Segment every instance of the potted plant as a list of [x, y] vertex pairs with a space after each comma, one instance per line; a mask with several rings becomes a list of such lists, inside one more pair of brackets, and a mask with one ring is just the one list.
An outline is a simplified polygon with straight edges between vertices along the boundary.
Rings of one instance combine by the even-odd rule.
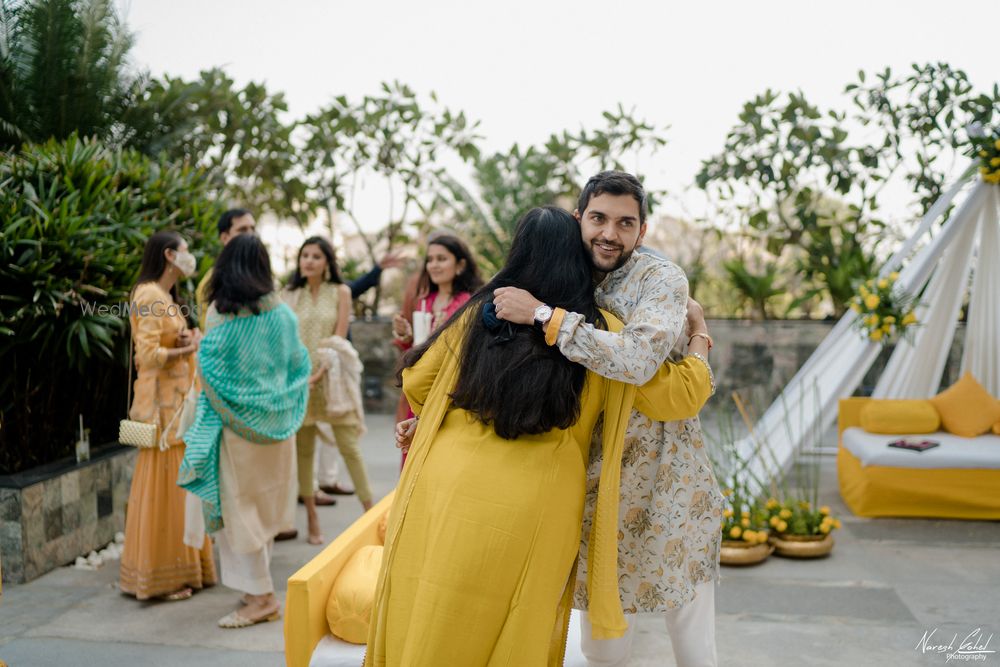
[[739, 479], [731, 479], [731, 486], [723, 491], [727, 501], [721, 525], [722, 539], [720, 562], [725, 565], [744, 565], [762, 562], [775, 550], [769, 543], [768, 513], [762, 504], [750, 496]]
[[797, 500], [793, 497], [789, 497], [782, 501], [772, 497], [765, 503], [766, 521], [772, 530], [772, 534], [769, 540], [778, 555], [795, 558], [811, 558], [829, 555], [834, 545], [832, 531], [841, 527], [840, 520], [832, 516], [828, 505], [817, 508], [808, 500]]
[[[728, 455], [722, 463], [737, 462], [726, 468], [730, 491], [727, 495], [732, 514], [723, 518], [723, 529], [727, 538], [731, 540], [750, 531], [749, 541], [757, 542], [761, 533], [769, 533], [767, 540], [774, 552], [781, 556], [804, 558], [824, 556], [830, 553], [834, 545], [831, 532], [840, 527], [840, 520], [832, 516], [828, 506], [818, 506], [820, 472], [818, 459], [805, 455], [802, 448], [797, 449], [791, 469], [782, 470], [767, 442], [757, 439], [748, 413], [739, 396], [734, 394], [734, 401], [747, 426], [755, 446], [750, 456], [741, 457], [735, 446], [723, 447]], [[761, 480], [754, 476], [748, 463], [751, 457], [758, 457], [769, 465], [764, 466], [767, 480]], [[753, 490], [771, 492], [766, 501], [753, 498]], [[816, 429], [806, 436], [817, 443], [823, 435]], [[729, 443], [735, 442], [735, 438], [728, 437]]]
[[720, 479], [725, 481], [723, 493], [726, 499], [720, 527], [722, 534], [720, 561], [722, 565], [747, 565], [763, 562], [774, 551], [768, 540], [769, 536], [768, 513], [759, 498], [755, 497], [750, 488], [752, 474], [749, 470], [748, 459], [741, 455], [736, 445], [735, 433], [728, 415], [723, 415], [716, 438], [711, 439], [713, 446], [712, 453], [713, 465]]

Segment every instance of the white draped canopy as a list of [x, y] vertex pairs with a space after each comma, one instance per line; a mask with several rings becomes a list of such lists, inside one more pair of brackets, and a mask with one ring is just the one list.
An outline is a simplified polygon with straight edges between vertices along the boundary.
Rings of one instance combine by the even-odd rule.
[[[937, 393], [959, 318], [966, 295], [970, 296], [962, 363], [993, 396], [1000, 393], [1000, 187], [977, 179], [956, 184], [932, 206], [913, 234], [880, 270], [879, 278], [899, 270], [898, 287], [908, 293], [921, 295], [916, 311], [919, 325], [911, 339], [899, 341], [872, 395], [883, 398], [927, 398]], [[880, 345], [864, 338], [855, 328], [857, 314], [850, 310], [837, 324], [754, 426], [754, 435], [737, 443], [742, 456], [750, 460], [751, 479], [766, 480], [773, 465], [787, 467], [809, 433], [825, 431], [835, 421], [837, 400], [852, 395], [879, 354]], [[757, 450], [762, 442], [771, 452], [764, 458]], [[960, 202], [950, 215], [944, 216], [956, 201]]]

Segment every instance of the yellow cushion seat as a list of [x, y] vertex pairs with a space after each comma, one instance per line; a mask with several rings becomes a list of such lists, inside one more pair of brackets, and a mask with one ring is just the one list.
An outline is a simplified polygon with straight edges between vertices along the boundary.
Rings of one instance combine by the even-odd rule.
[[1000, 518], [1000, 469], [908, 468], [871, 465], [866, 466], [843, 445], [843, 432], [850, 427], [861, 426], [861, 413], [873, 399], [863, 398], [847, 398], [839, 402], [839, 431], [841, 439], [838, 455], [838, 479], [841, 496], [854, 515], [870, 517], [910, 517], [996, 520]]
[[315, 647], [330, 631], [326, 610], [332, 589], [342, 570], [359, 549], [368, 545], [382, 545], [378, 533], [378, 525], [383, 516], [389, 512], [394, 495], [393, 491], [359, 518], [316, 556], [289, 578], [285, 608], [284, 631], [286, 667], [308, 667]]
[[942, 425], [946, 431], [964, 437], [974, 437], [988, 432], [995, 423], [1000, 420], [1000, 403], [967, 371], [956, 383], [929, 400], [939, 412]]
[[333, 635], [353, 644], [366, 644], [382, 555], [384, 547], [380, 545], [366, 545], [357, 550], [338, 575], [331, 590], [326, 609], [327, 620]]
[[910, 400], [872, 399], [861, 409], [861, 427], [869, 433], [886, 434], [922, 434], [935, 432], [940, 428], [941, 421], [938, 411], [929, 400]]

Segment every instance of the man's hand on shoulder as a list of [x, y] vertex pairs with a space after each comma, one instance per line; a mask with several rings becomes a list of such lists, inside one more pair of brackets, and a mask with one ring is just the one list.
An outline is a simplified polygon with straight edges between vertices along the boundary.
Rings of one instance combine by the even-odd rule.
[[544, 304], [527, 291], [519, 288], [509, 287], [503, 287], [494, 290], [494, 302], [498, 318], [517, 324], [530, 325], [534, 323], [535, 310]]

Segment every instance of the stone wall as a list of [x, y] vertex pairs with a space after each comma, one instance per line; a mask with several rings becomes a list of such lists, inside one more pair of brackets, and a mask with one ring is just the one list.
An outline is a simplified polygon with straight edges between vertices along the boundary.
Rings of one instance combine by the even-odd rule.
[[[736, 391], [755, 408], [762, 411], [779, 395], [781, 390], [811, 355], [834, 326], [834, 321], [788, 321], [710, 320], [708, 324], [715, 343], [711, 358], [717, 384], [717, 396], [714, 400], [717, 406], [724, 402], [731, 405], [730, 394]], [[355, 321], [351, 326], [352, 340], [364, 364], [363, 391], [366, 412], [394, 414], [399, 394], [394, 375], [399, 352], [392, 344], [391, 321], [385, 318]], [[958, 379], [964, 329], [960, 324], [944, 375], [943, 388]], [[870, 394], [894, 347], [884, 349], [856, 392], [861, 396]]]
[[55, 568], [73, 562], [76, 557], [100, 548], [113, 540], [116, 532], [124, 529], [125, 511], [136, 453], [136, 449], [115, 444], [94, 449], [91, 460], [80, 464], [59, 462], [13, 475], [0, 477], [0, 550], [2, 554], [3, 580], [20, 583], [32, 580]]
[[381, 414], [394, 414], [399, 399], [400, 391], [395, 382], [395, 370], [400, 352], [392, 343], [392, 324], [389, 318], [371, 318], [352, 322], [350, 330], [351, 339], [364, 366], [362, 381], [362, 394], [366, 412]]

